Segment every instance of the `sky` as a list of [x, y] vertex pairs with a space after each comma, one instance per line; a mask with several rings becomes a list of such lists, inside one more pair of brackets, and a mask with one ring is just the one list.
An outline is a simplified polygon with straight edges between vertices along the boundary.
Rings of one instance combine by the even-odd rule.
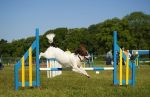
[[107, 19], [110, 19], [116, 17], [121, 18], [131, 13], [131, 12], [140, 11], [144, 12], [146, 14], [150, 14], [150, 0], [0, 0], [0, 40], [4, 39], [10, 42], [13, 40], [30, 37], [35, 35], [35, 29], [38, 28], [40, 29], [40, 35], [44, 34], [48, 30], [57, 28], [61, 27], [74, 28], [89, 27], [90, 25], [95, 24], [102, 22]]

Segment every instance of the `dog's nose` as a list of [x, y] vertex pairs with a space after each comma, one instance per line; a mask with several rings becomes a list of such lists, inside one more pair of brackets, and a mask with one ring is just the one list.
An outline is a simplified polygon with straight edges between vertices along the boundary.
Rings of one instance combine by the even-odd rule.
[[90, 59], [91, 56], [85, 56], [85, 57], [87, 60]]

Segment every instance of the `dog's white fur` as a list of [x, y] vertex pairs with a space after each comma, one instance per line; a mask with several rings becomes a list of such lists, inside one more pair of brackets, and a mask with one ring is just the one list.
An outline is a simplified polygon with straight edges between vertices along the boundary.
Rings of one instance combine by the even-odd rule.
[[[82, 65], [81, 60], [84, 60], [84, 57], [79, 55], [75, 55], [74, 53], [69, 53], [65, 52], [59, 48], [58, 48], [51, 46], [43, 53], [41, 52], [39, 57], [40, 59], [42, 55], [43, 57], [48, 58], [56, 58], [60, 64], [61, 64], [66, 67], [72, 67], [72, 70], [79, 73], [86, 75], [88, 77], [90, 77], [87, 73], [83, 68]], [[46, 36], [49, 42], [50, 43], [54, 42], [53, 41], [54, 36], [55, 38], [55, 34], [49, 34]], [[79, 58], [80, 56], [80, 60]]]

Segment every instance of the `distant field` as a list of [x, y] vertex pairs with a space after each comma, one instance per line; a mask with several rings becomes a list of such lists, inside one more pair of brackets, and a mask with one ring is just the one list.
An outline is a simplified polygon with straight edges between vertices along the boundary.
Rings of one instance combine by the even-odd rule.
[[91, 76], [91, 78], [89, 79], [82, 75], [69, 71], [64, 71], [62, 75], [51, 79], [47, 79], [46, 76], [46, 71], [42, 71], [41, 74], [41, 87], [39, 88], [29, 88], [21, 89], [20, 87], [19, 91], [15, 91], [14, 88], [14, 73], [13, 66], [4, 66], [6, 67], [2, 70], [0, 70], [0, 97], [150, 97], [149, 94], [150, 96], [150, 65], [142, 65], [141, 67], [136, 69], [136, 83], [134, 87], [130, 86], [114, 86], [112, 82], [113, 82], [113, 78], [112, 71], [101, 71], [99, 75], [95, 74], [95, 72], [94, 71], [90, 71], [88, 72]]

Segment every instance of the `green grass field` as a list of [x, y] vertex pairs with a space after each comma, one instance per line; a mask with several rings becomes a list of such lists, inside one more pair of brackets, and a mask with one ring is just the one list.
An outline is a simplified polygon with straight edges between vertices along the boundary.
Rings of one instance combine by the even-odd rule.
[[100, 71], [100, 73], [98, 76], [94, 71], [90, 71], [88, 72], [91, 76], [91, 78], [88, 78], [80, 74], [69, 71], [63, 71], [63, 74], [60, 76], [54, 77], [56, 78], [48, 79], [46, 77], [46, 71], [42, 71], [41, 74], [41, 87], [37, 88], [26, 88], [24, 89], [20, 88], [19, 91], [15, 91], [14, 88], [14, 71], [13, 66], [4, 66], [6, 67], [2, 70], [0, 70], [0, 97], [150, 97], [150, 65], [144, 65], [139, 68], [136, 69], [136, 82], [134, 87], [130, 86], [114, 86], [113, 83], [113, 76], [112, 71]]

